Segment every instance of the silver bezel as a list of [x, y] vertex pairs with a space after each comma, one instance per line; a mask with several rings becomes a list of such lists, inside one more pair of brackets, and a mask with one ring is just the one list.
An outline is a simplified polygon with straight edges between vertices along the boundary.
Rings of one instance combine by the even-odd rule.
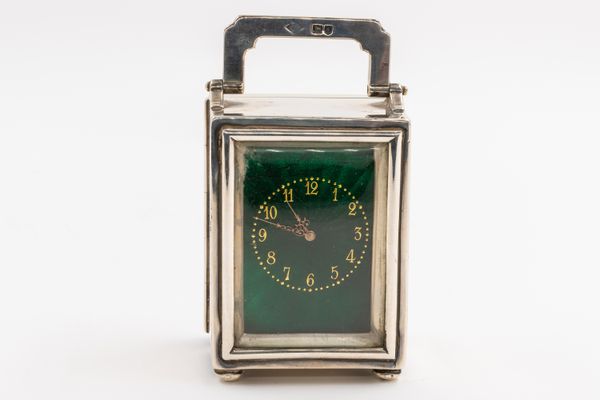
[[[390, 293], [390, 288], [385, 288], [386, 257], [391, 251], [385, 247], [385, 238], [392, 233], [386, 231], [388, 213], [386, 207], [390, 199], [387, 193], [389, 186], [388, 176], [390, 148], [398, 146], [398, 134], [381, 132], [378, 136], [370, 136], [368, 141], [364, 140], [369, 131], [357, 131], [350, 134], [343, 131], [328, 131], [327, 136], [317, 131], [304, 131], [300, 136], [293, 130], [255, 130], [225, 129], [223, 133], [223, 151], [224, 167], [222, 171], [222, 181], [228, 183], [222, 187], [222, 197], [224, 206], [222, 210], [223, 236], [233, 238], [233, 245], [222, 253], [223, 292], [235, 292], [235, 304], [223, 303], [222, 324], [224, 328], [222, 353], [222, 357], [227, 360], [242, 359], [251, 354], [270, 354], [273, 350], [287, 347], [294, 350], [296, 355], [304, 358], [316, 348], [327, 348], [328, 352], [322, 358], [349, 357], [352, 351], [369, 354], [376, 358], [394, 358], [386, 349], [395, 348], [395, 334], [385, 335], [385, 314], [394, 325], [396, 310], [392, 307], [387, 307], [386, 297], [395, 296], [395, 287]], [[242, 225], [239, 221], [243, 219], [239, 205], [242, 201], [242, 191], [239, 175], [241, 166], [236, 167], [235, 157], [244, 146], [259, 143], [276, 148], [287, 145], [298, 144], [334, 144], [348, 146], [358, 146], [371, 145], [375, 148], [376, 176], [374, 230], [374, 238], [372, 293], [372, 319], [373, 331], [367, 334], [248, 334], [243, 331], [243, 288], [241, 283], [243, 272], [241, 255], [243, 251], [242, 242]], [[233, 325], [233, 335], [225, 335], [230, 332]]]
[[[209, 120], [208, 194], [208, 246], [207, 253], [209, 269], [207, 276], [210, 285], [207, 289], [213, 365], [217, 370], [230, 370], [280, 368], [344, 368], [399, 369], [402, 361], [405, 312], [405, 299], [404, 290], [406, 250], [406, 174], [408, 151], [408, 122], [403, 119], [388, 120], [364, 119], [353, 121], [342, 119], [252, 118], [213, 115]], [[235, 348], [235, 270], [234, 266], [235, 218], [235, 197], [236, 191], [233, 147], [237, 141], [271, 141], [342, 141], [358, 143], [385, 143], [387, 147], [387, 195], [385, 209], [386, 232], [385, 257], [384, 346], [380, 348], [354, 346], [350, 347], [284, 348], [280, 346], [243, 349]]]

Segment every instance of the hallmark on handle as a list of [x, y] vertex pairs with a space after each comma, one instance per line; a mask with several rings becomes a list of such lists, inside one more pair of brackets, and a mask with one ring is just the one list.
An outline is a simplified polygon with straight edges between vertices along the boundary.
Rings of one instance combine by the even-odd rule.
[[312, 24], [311, 31], [312, 35], [319, 36], [330, 36], [333, 34], [334, 30], [334, 26], [330, 24]]

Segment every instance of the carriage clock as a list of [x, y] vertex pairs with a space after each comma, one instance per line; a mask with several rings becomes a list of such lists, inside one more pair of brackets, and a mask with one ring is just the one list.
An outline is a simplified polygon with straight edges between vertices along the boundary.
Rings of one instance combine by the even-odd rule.
[[[237, 380], [246, 369], [369, 369], [382, 379], [393, 379], [400, 373], [404, 350], [405, 324], [405, 291], [409, 123], [404, 114], [404, 87], [388, 82], [390, 37], [376, 20], [361, 19], [264, 17], [242, 16], [224, 31], [224, 77], [208, 82], [207, 119], [207, 223], [206, 331], [210, 332], [213, 370], [227, 381]], [[371, 56], [367, 96], [347, 97], [255, 96], [244, 94], [244, 54], [261, 37], [287, 37], [353, 39]]]

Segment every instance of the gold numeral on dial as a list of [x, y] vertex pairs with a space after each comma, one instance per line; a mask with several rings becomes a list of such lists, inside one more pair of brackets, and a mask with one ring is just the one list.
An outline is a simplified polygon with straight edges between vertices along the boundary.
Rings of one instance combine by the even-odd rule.
[[352, 250], [351, 248], [346, 258], [346, 260], [350, 262], [350, 263], [354, 263], [355, 259], [354, 252], [353, 248]]
[[338, 192], [338, 188], [336, 186], [333, 191], [333, 202], [337, 202], [338, 201], [337, 196]]
[[267, 261], [266, 259], [267, 264], [272, 265], [276, 262], [276, 253], [273, 251], [269, 251], [267, 254]]
[[306, 189], [306, 195], [317, 195], [318, 193], [318, 182], [316, 181], [307, 181], [305, 185]]
[[361, 240], [362, 236], [362, 227], [355, 227], [354, 230], [354, 240], [359, 241]]
[[350, 202], [348, 206], [349, 211], [348, 214], [348, 215], [355, 216], [356, 214], [356, 210], [357, 206], [356, 203], [352, 202]]
[[339, 276], [339, 274], [338, 269], [337, 271], [338, 266], [332, 266], [331, 269], [331, 279], [333, 280], [337, 280]]
[[287, 188], [283, 190], [284, 202], [290, 203], [293, 202], [293, 189], [291, 188]]
[[258, 234], [259, 240], [260, 242], [264, 242], [267, 238], [267, 232], [265, 228], [260, 228]]
[[289, 281], [290, 277], [291, 267], [283, 267], [284, 275], [285, 275], [284, 280], [285, 281]]
[[274, 220], [277, 216], [277, 210], [276, 206], [272, 205], [273, 206], [265, 206], [263, 207], [263, 211], [265, 215], [265, 220]]
[[312, 287], [314, 285], [315, 281], [314, 277], [314, 273], [309, 273], [306, 278], [306, 284], [308, 287]]

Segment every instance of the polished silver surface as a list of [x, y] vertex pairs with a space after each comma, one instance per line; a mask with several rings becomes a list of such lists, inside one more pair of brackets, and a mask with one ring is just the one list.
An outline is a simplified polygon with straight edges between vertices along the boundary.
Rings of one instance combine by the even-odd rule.
[[388, 381], [394, 380], [400, 375], [401, 371], [402, 370], [373, 370], [373, 373], [379, 378], [383, 380]]
[[225, 382], [232, 382], [236, 381], [240, 379], [243, 373], [243, 371], [235, 370], [215, 370], [215, 373]]
[[389, 78], [390, 38], [377, 21], [364, 19], [320, 18], [292, 17], [241, 16], [230, 26], [225, 31], [224, 62], [224, 85], [226, 93], [243, 93], [244, 54], [247, 50], [254, 47], [257, 39], [261, 37], [292, 37], [339, 39], [353, 39], [360, 43], [362, 49], [370, 54], [370, 70], [368, 90], [368, 94], [374, 96], [386, 96], [389, 91]]
[[[213, 369], [225, 380], [236, 380], [246, 369], [310, 368], [369, 369], [382, 379], [392, 379], [398, 375], [403, 362], [406, 314], [407, 204], [407, 189], [409, 137], [409, 123], [404, 114], [403, 95], [407, 92], [404, 87], [387, 82], [387, 62], [385, 68], [385, 89], [375, 94], [385, 97], [336, 97], [252, 96], [241, 94], [244, 85], [232, 84], [231, 75], [209, 82], [207, 106], [207, 245], [206, 328], [210, 331]], [[246, 143], [272, 143], [273, 147], [295, 143], [338, 143], [381, 146], [381, 153], [377, 156], [376, 189], [376, 230], [379, 234], [373, 264], [373, 292], [374, 336], [340, 334], [282, 335], [246, 335], [240, 327], [242, 262], [241, 257], [240, 204], [242, 192], [237, 163]], [[228, 30], [233, 37], [248, 38], [244, 32], [265, 27], [264, 33], [282, 24], [292, 30], [285, 35], [294, 36], [294, 29], [313, 30], [324, 37], [344, 34], [343, 26], [355, 26], [360, 21], [373, 29], [377, 26], [377, 34], [364, 42], [383, 40], [380, 46], [389, 47], [389, 39], [381, 40], [379, 23], [369, 20], [340, 20], [328, 18], [307, 18], [241, 17]], [[243, 59], [243, 52], [255, 42], [256, 38], [235, 45], [236, 59]], [[288, 25], [294, 21], [302, 21], [301, 25]], [[323, 25], [314, 29], [313, 24]]]
[[[223, 262], [222, 269], [232, 264], [233, 286], [228, 288], [228, 281], [223, 283], [224, 290], [232, 291], [237, 297], [230, 312], [223, 311], [223, 331], [233, 332], [233, 336], [223, 335], [223, 357], [227, 359], [242, 359], [261, 353], [270, 358], [273, 349], [279, 349], [294, 353], [297, 358], [311, 357], [312, 348], [322, 348], [324, 358], [371, 357], [378, 359], [390, 359], [394, 357], [387, 349], [395, 349], [396, 331], [386, 331], [385, 316], [394, 326], [397, 310], [393, 307], [386, 307], [386, 295], [394, 297], [396, 288], [385, 286], [386, 273], [394, 265], [386, 265], [395, 259], [395, 253], [386, 248], [386, 239], [395, 236], [396, 232], [387, 230], [388, 203], [399, 201], [390, 190], [388, 171], [391, 152], [401, 147], [400, 139], [402, 132], [392, 130], [380, 130], [376, 136], [371, 130], [352, 131], [291, 129], [259, 129], [255, 128], [227, 129], [223, 132], [223, 148], [229, 146], [228, 156], [238, 160], [234, 169], [223, 168], [223, 181], [230, 183], [230, 189], [223, 196], [225, 220], [243, 221], [243, 165], [241, 161], [246, 147], [257, 144], [274, 149], [286, 147], [293, 143], [308, 146], [318, 145], [332, 147], [373, 148], [375, 160], [375, 200], [373, 242], [371, 304], [371, 332], [362, 334], [250, 334], [243, 332], [243, 302], [242, 267], [243, 263], [242, 226], [237, 222], [227, 236], [233, 237], [232, 250], [222, 254], [224, 261], [232, 255], [232, 263]], [[224, 156], [224, 166], [229, 164]]]
[[[244, 117], [224, 114], [211, 116], [209, 141], [210, 147], [209, 204], [210, 294], [210, 325], [213, 347], [213, 362], [216, 369], [304, 368], [343, 368], [398, 369], [402, 360], [404, 331], [404, 260], [406, 256], [405, 184], [408, 138], [408, 122], [402, 118], [321, 118]], [[376, 142], [383, 138], [388, 147], [387, 178], [387, 196], [381, 202], [385, 208], [385, 217], [381, 219], [387, 233], [385, 244], [385, 277], [383, 282], [385, 295], [384, 330], [386, 345], [379, 349], [366, 348], [323, 347], [299, 348], [293, 346], [295, 341], [303, 338], [286, 338], [284, 334], [278, 338], [270, 338], [272, 345], [249, 351], [235, 345], [235, 330], [236, 296], [240, 295], [235, 286], [236, 276], [235, 251], [240, 241], [235, 239], [235, 197], [239, 190], [235, 183], [235, 161], [234, 140], [314, 141], [319, 140], [333, 142], [340, 140], [362, 143]], [[339, 338], [321, 338], [335, 342], [348, 338], [343, 336]], [[285, 339], [291, 339], [289, 348], [281, 347]], [[282, 125], [286, 125], [286, 133], [281, 130]]]
[[387, 98], [359, 96], [316, 97], [308, 96], [285, 96], [281, 95], [273, 96], [264, 95], [226, 94], [224, 98], [225, 113], [230, 115], [251, 116], [287, 117], [292, 118], [296, 117], [325, 118], [335, 117], [340, 118], [386, 118], [389, 114]]

